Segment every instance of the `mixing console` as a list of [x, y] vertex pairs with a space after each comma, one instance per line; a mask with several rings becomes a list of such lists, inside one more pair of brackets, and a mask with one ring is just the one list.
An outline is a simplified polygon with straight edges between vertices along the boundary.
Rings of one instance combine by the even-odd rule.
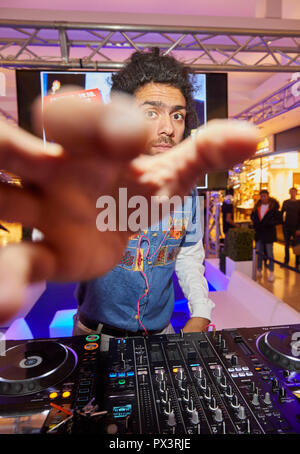
[[291, 338], [298, 332], [300, 340], [300, 326], [280, 328], [261, 328], [230, 330], [212, 333], [198, 333], [140, 338], [114, 339], [110, 346], [104, 406], [113, 417], [114, 425], [111, 421], [107, 424], [106, 431], [141, 433], [184, 434], [289, 433], [300, 433], [300, 352], [296, 339], [291, 345]]
[[68, 433], [141, 434], [265, 434], [300, 433], [300, 325], [277, 327], [243, 328], [204, 333], [193, 333], [112, 339], [108, 353], [100, 353], [101, 336], [94, 336], [26, 341], [7, 341], [7, 351], [0, 358], [0, 433]]

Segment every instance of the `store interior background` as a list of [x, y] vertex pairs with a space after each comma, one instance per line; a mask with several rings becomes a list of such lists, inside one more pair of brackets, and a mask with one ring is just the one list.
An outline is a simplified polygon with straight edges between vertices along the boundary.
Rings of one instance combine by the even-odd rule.
[[[41, 2], [37, 0], [2, 0], [0, 6], [0, 15], [1, 19], [108, 23], [112, 24], [175, 25], [224, 27], [262, 29], [280, 27], [287, 30], [300, 30], [300, 0], [249, 0], [245, 3], [238, 0], [213, 0], [209, 2], [196, 0], [181, 1], [155, 0], [148, 2], [141, 2], [137, 0], [101, 2], [94, 0], [79, 1], [53, 0], [49, 2]], [[289, 197], [289, 188], [293, 186], [297, 187], [300, 195], [300, 88], [298, 106], [259, 125], [263, 139], [259, 155], [254, 159], [238, 166], [230, 171], [230, 183], [235, 187], [236, 219], [241, 221], [249, 219], [249, 215], [260, 190], [265, 188], [282, 204], [283, 200]], [[234, 71], [228, 73], [228, 109], [229, 117], [234, 118], [244, 111], [291, 82], [294, 72], [256, 72]], [[49, 337], [49, 325], [56, 311], [66, 309], [73, 309], [77, 306], [73, 294], [74, 284], [58, 285], [48, 282], [47, 289], [26, 317], [27, 322], [34, 337]], [[263, 278], [260, 284], [300, 312], [300, 275], [295, 273], [290, 274], [276, 266], [275, 274], [276, 278], [273, 285]], [[13, 69], [0, 68], [0, 83], [5, 81], [0, 90], [0, 110], [17, 120], [17, 106], [15, 73]], [[294, 130], [295, 147], [288, 146], [284, 149], [284, 136], [280, 143], [280, 153], [277, 148], [279, 134]], [[183, 319], [186, 315], [180, 304], [185, 301], [180, 289], [176, 287], [178, 306], [177, 318]], [[275, 257], [282, 260], [283, 245], [279, 242], [276, 246]], [[20, 227], [16, 226], [13, 234], [17, 239], [20, 234]], [[42, 55], [46, 55], [47, 49], [42, 49]], [[113, 57], [118, 60], [117, 49]], [[279, 240], [283, 235], [279, 230]], [[298, 43], [300, 48], [300, 37]]]

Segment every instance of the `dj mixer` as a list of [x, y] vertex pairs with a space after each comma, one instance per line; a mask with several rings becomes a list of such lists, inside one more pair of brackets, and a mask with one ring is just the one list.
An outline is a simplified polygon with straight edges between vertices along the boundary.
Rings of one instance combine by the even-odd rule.
[[110, 341], [109, 352], [101, 352], [101, 335], [17, 341], [6, 341], [5, 349], [0, 357], [0, 433], [56, 433], [151, 434], [300, 434], [300, 325], [232, 329], [205, 333], [184, 333], [143, 337], [114, 338]]

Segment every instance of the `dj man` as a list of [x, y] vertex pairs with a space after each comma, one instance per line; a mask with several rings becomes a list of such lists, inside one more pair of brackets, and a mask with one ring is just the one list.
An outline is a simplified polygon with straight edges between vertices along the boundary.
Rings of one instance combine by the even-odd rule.
[[173, 308], [172, 272], [176, 268], [183, 289], [188, 298], [192, 317], [185, 326], [185, 331], [202, 330], [209, 321], [212, 304], [207, 296], [207, 285], [203, 277], [203, 252], [201, 241], [190, 236], [187, 225], [195, 216], [195, 202], [181, 208], [186, 222], [178, 234], [176, 215], [177, 207], [163, 231], [151, 232], [149, 225], [135, 237], [130, 237], [134, 231], [115, 230], [99, 231], [96, 227], [96, 220], [99, 213], [96, 203], [100, 196], [112, 196], [118, 204], [118, 188], [127, 188], [128, 196], [139, 195], [150, 201], [152, 196], [165, 195], [170, 199], [175, 195], [186, 197], [200, 174], [229, 167], [248, 158], [255, 152], [258, 139], [257, 129], [244, 122], [217, 120], [209, 122], [192, 137], [186, 137], [192, 125], [191, 89], [187, 76], [180, 65], [168, 57], [159, 57], [155, 51], [145, 55], [135, 54], [127, 67], [116, 75], [113, 81], [113, 90], [134, 94], [133, 100], [115, 96], [110, 104], [86, 103], [79, 99], [61, 97], [54, 103], [44, 105], [43, 112], [39, 103], [34, 106], [34, 123], [37, 133], [41, 134], [43, 125], [49, 142], [45, 145], [41, 139], [5, 122], [0, 122], [0, 168], [21, 177], [22, 187], [0, 183], [0, 219], [20, 223], [29, 228], [36, 228], [44, 234], [40, 241], [8, 245], [0, 250], [0, 322], [5, 322], [17, 312], [24, 302], [24, 292], [28, 284], [42, 280], [72, 282], [82, 282], [78, 290], [79, 312], [75, 321], [74, 333], [104, 330], [117, 335], [139, 332], [153, 332], [167, 330]]
[[[74, 320], [73, 335], [102, 332], [102, 348], [109, 336], [123, 337], [132, 335], [164, 333], [174, 332], [170, 322], [174, 304], [174, 295], [172, 275], [175, 268], [179, 282], [188, 301], [191, 317], [183, 328], [185, 332], [202, 331], [210, 322], [213, 303], [208, 297], [208, 288], [204, 273], [203, 261], [204, 257], [202, 240], [198, 234], [197, 242], [186, 229], [193, 221], [198, 223], [193, 229], [199, 229], [201, 220], [196, 218], [196, 193], [194, 189], [190, 202], [180, 207], [175, 207], [173, 225], [153, 231], [151, 227], [131, 237], [120, 262], [111, 272], [99, 278], [80, 283], [77, 293], [79, 308]], [[154, 49], [150, 52], [135, 52], [129, 63], [119, 72], [113, 75], [112, 91], [124, 92], [134, 96], [137, 104], [150, 126], [146, 150], [151, 155], [163, 153], [179, 143], [190, 134], [192, 126], [196, 127], [195, 112], [193, 108], [192, 89], [188, 73], [184, 66], [172, 57], [160, 55], [158, 50]], [[182, 225], [176, 224], [182, 220]]]

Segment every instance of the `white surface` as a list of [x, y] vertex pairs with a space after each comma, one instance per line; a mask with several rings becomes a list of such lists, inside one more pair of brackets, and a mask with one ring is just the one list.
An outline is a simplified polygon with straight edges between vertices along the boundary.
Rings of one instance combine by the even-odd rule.
[[252, 276], [252, 269], [253, 265], [252, 260], [250, 261], [235, 261], [230, 258], [226, 256], [226, 275], [229, 279], [235, 270], [247, 275], [250, 279]]
[[229, 278], [219, 269], [219, 259], [217, 258], [208, 258], [210, 259], [205, 259], [205, 276], [208, 282], [218, 291], [222, 290], [226, 290], [229, 282]]
[[231, 277], [226, 291], [209, 292], [209, 296], [215, 304], [211, 322], [215, 324], [217, 330], [229, 328], [247, 327], [292, 324], [300, 323], [300, 313], [295, 310], [244, 274], [237, 271], [234, 271]]
[[5, 333], [4, 335], [4, 339], [9, 340], [33, 339], [33, 336], [29, 327], [24, 319], [25, 318], [18, 318], [13, 322]]
[[0, 324], [0, 328], [6, 327], [10, 327], [14, 321], [21, 318], [25, 318], [40, 297], [46, 289], [46, 284], [44, 281], [28, 286], [25, 292], [24, 299], [23, 303], [18, 313], [17, 313], [9, 320], [2, 324]]
[[73, 324], [73, 316], [77, 311], [77, 309], [69, 309], [67, 310], [61, 310], [56, 312], [49, 326], [49, 332], [50, 338], [61, 337], [68, 337], [72, 336]]

